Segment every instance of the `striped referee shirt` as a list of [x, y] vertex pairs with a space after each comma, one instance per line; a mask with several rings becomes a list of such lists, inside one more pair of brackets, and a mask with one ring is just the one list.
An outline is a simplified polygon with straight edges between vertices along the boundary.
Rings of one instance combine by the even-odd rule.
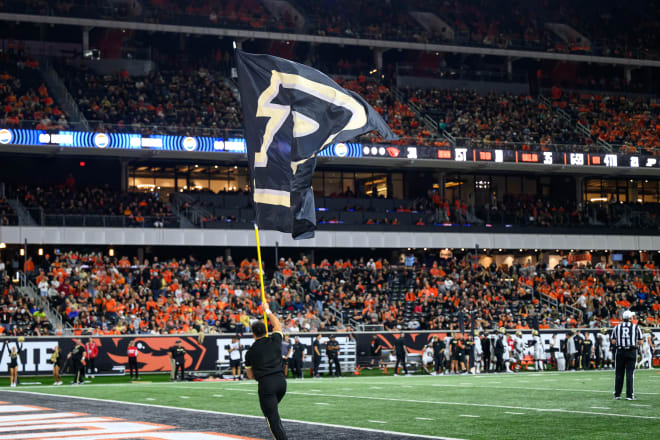
[[614, 328], [612, 332], [611, 339], [615, 339], [617, 348], [635, 348], [640, 340], [642, 340], [642, 332], [639, 326], [629, 321], [625, 321]]

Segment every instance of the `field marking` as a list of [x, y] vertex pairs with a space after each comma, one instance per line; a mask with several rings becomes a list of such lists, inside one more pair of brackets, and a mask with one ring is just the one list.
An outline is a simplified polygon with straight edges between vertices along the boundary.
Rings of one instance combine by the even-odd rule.
[[[179, 410], [200, 413], [221, 415], [263, 420], [263, 416], [250, 415], [199, 409], [179, 407], [175, 406], [121, 401], [116, 400], [85, 397], [55, 394], [51, 393], [44, 393], [32, 391], [8, 390], [11, 393], [20, 393], [40, 396], [49, 395], [49, 396], [103, 402], [139, 406]], [[326, 423], [291, 419], [281, 419], [290, 423], [298, 423], [307, 425], [320, 426], [347, 430], [351, 430], [401, 436], [405, 437], [436, 440], [464, 440], [464, 439], [426, 435], [376, 429]]]
[[415, 417], [416, 420], [428, 421], [432, 421], [435, 419], [431, 418], [419, 417]]
[[154, 401], [157, 399], [153, 398], [147, 398], [145, 400], [150, 401]]
[[321, 390], [315, 389], [311, 389], [308, 391], [315, 392], [321, 392]]
[[594, 406], [589, 407], [592, 409], [602, 409], [609, 410], [610, 408], [608, 407]]
[[647, 404], [630, 404], [630, 406], [643, 407], [651, 407], [651, 405]]
[[[575, 414], [582, 414], [596, 416], [631, 418], [656, 420], [660, 420], [660, 416], [649, 416], [626, 414], [621, 414], [597, 412], [588, 411], [572, 410], [557, 408], [542, 408], [526, 407], [503, 405], [476, 403], [453, 402], [410, 399], [403, 399], [367, 396], [340, 395], [330, 394], [324, 394], [297, 392], [287, 392], [287, 394], [314, 396], [318, 396], [345, 399], [356, 399], [382, 401], [389, 401], [413, 403], [445, 405], [450, 406], [469, 406], [474, 407], [497, 408], [532, 411], [547, 412], [553, 412]], [[238, 392], [243, 390], [234, 390]]]
[[189, 397], [187, 396], [179, 396], [179, 398], [184, 399], [189, 399]]
[[368, 422], [373, 423], [385, 424], [388, 422], [384, 421], [372, 420], [368, 420]]
[[211, 396], [216, 397], [223, 397], [223, 395], [221, 394], [214, 394]]
[[315, 405], [329, 405], [329, 403], [320, 402], [316, 402]]
[[518, 412], [505, 411], [504, 413], [506, 414], [515, 415], [523, 415], [526, 413]]
[[[526, 390], [543, 391], [557, 391], [580, 392], [607, 393], [611, 394], [612, 391], [597, 390], [585, 389], [575, 389], [553, 388], [540, 388], [536, 387], [532, 388], [528, 387], [502, 386], [493, 386], [486, 384], [481, 384], [477, 385], [473, 385], [474, 388], [484, 388], [507, 389], [514, 389], [518, 390], [522, 389]], [[430, 385], [436, 387], [463, 387], [456, 384], [446, 384], [437, 383]], [[635, 394], [644, 395], [660, 395], [660, 393], [650, 392], [641, 392]], [[421, 386], [428, 386], [426, 385], [418, 385]]]
[[477, 415], [461, 414], [460, 413], [459, 417], [465, 417], [474, 418], [478, 418], [481, 416]]

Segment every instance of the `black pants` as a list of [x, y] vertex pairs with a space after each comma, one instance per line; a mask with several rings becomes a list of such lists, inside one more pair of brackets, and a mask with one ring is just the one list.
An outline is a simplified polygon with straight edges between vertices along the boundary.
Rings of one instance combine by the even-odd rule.
[[87, 364], [87, 371], [89, 375], [94, 375], [95, 373], [95, 358], [90, 358], [86, 360]]
[[497, 353], [495, 354], [496, 360], [496, 371], [504, 371], [505, 369], [504, 361], [503, 357], [503, 353]]
[[633, 378], [636, 360], [636, 349], [616, 349], [615, 366], [615, 396], [620, 396], [623, 388], [624, 374], [625, 372], [626, 388], [626, 397], [633, 397], [634, 389]]
[[313, 356], [313, 376], [315, 377], [319, 376], [319, 369], [321, 362], [321, 356]]
[[442, 354], [439, 354], [434, 356], [434, 371], [437, 373], [441, 371], [442, 367], [442, 362], [443, 358]]
[[287, 386], [285, 377], [281, 374], [273, 374], [261, 378], [258, 382], [258, 393], [260, 405], [262, 411], [267, 420], [269, 428], [271, 432], [276, 440], [286, 440], [287, 436], [283, 428], [278, 409], [278, 405], [286, 393]]
[[180, 370], [180, 379], [182, 380], [184, 379], [185, 369], [185, 362], [186, 361], [182, 360], [180, 361], [176, 361], [175, 364], [174, 378], [176, 379], [177, 374]]
[[590, 353], [583, 353], [581, 359], [581, 365], [583, 370], [586, 370], [590, 369], [591, 355]]
[[329, 372], [330, 376], [333, 376], [333, 364], [334, 366], [334, 375], [338, 377], [341, 376], [341, 368], [340, 364], [339, 357], [337, 354], [333, 354], [335, 355], [328, 356], [329, 368]]
[[85, 365], [83, 365], [82, 361], [77, 359], [73, 359], [73, 370], [74, 378], [73, 382], [76, 383], [82, 383], [84, 382], [85, 374]]
[[133, 372], [135, 372], [135, 377], [137, 380], [138, 376], [138, 367], [137, 358], [135, 357], [129, 357], [128, 360], [130, 377], [133, 378]]
[[484, 371], [489, 372], [490, 370], [491, 355], [490, 351], [484, 351], [483, 354], [484, 367]]
[[408, 374], [408, 372], [405, 359], [405, 354], [401, 353], [397, 353], [396, 356], [396, 362], [394, 371], [396, 375], [397, 374], [400, 362], [402, 364], [405, 374]]
[[294, 379], [295, 378], [302, 378], [303, 376], [303, 360], [304, 359], [295, 357], [290, 360], [290, 363], [292, 363], [291, 367]]

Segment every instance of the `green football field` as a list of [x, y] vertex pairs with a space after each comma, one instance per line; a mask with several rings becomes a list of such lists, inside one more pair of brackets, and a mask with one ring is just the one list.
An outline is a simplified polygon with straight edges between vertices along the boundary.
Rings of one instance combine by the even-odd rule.
[[[613, 371], [528, 373], [433, 377], [429, 376], [397, 377], [379, 375], [297, 380], [288, 380], [288, 393], [280, 405], [281, 416], [286, 419], [375, 429], [421, 435], [467, 439], [651, 439], [660, 436], [660, 371], [638, 370], [635, 374], [638, 401], [612, 400]], [[165, 406], [201, 409], [235, 414], [260, 415], [255, 382], [164, 382], [166, 376], [144, 376], [152, 383], [129, 383], [127, 378], [99, 378], [81, 387], [28, 385], [29, 381], [47, 383], [46, 379], [26, 378], [18, 390]]]

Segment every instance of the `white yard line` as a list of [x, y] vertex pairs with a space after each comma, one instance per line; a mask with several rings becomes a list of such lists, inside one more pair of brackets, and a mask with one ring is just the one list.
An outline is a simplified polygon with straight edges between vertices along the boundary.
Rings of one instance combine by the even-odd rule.
[[432, 421], [435, 419], [431, 418], [418, 417], [414, 418], [417, 420], [428, 421]]
[[464, 414], [460, 414], [459, 417], [465, 417], [474, 418], [478, 418], [481, 416], [477, 415]]
[[368, 420], [368, 422], [373, 423], [385, 424], [388, 422], [384, 421], [372, 420]]
[[600, 409], [609, 410], [610, 408], [608, 407], [594, 406], [589, 407], [592, 409]]
[[503, 413], [513, 415], [523, 415], [526, 413], [518, 412], [514, 412], [506, 411]]
[[316, 402], [315, 405], [329, 405], [329, 403], [320, 402]]
[[[291, 391], [286, 394], [310, 396], [317, 396], [342, 399], [356, 399], [378, 401], [403, 402], [411, 403], [430, 404], [452, 406], [462, 406], [522, 410], [545, 412], [551, 412], [575, 414], [582, 414], [595, 416], [614, 417], [643, 419], [660, 420], [660, 416], [651, 416], [597, 412], [573, 410], [558, 408], [544, 408], [526, 407], [503, 405], [476, 403], [454, 402], [429, 400], [403, 399], [367, 396], [344, 395], [338, 394], [324, 394], [300, 392]], [[243, 390], [233, 390], [237, 392]]]
[[[196, 409], [154, 404], [121, 401], [97, 398], [52, 394], [47, 395], [55, 397], [112, 403], [128, 405], [169, 409], [207, 414], [213, 414], [240, 417], [255, 419], [263, 421], [263, 416], [258, 416], [207, 410]], [[396, 435], [413, 438], [439, 440], [463, 440], [457, 438], [443, 437], [408, 433], [375, 429], [323, 423], [313, 422], [291, 419], [282, 419], [286, 422], [317, 426], [322, 426], [340, 429]], [[8, 392], [44, 396], [44, 393], [30, 391], [8, 390]]]

